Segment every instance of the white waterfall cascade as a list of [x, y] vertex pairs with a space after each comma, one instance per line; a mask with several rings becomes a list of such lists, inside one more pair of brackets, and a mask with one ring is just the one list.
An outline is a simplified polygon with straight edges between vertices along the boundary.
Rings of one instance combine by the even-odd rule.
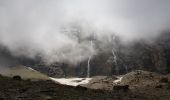
[[[93, 55], [90, 55], [88, 60], [87, 71], [87, 78], [91, 77], [90, 76], [90, 63], [92, 56]], [[93, 47], [93, 41], [91, 39], [90, 43], [92, 49]]]
[[113, 60], [114, 64], [115, 62], [115, 66], [116, 74], [119, 74], [119, 69], [117, 65], [117, 57], [115, 53], [114, 48], [112, 50]]
[[90, 65], [91, 55], [88, 60], [87, 73], [87, 78], [91, 77], [90, 76]]
[[125, 64], [124, 66], [126, 71], [127, 74], [128, 72], [128, 68]]

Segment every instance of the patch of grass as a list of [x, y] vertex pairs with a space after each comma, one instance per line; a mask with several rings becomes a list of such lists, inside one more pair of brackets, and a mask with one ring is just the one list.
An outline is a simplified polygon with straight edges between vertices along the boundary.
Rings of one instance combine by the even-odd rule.
[[18, 67], [13, 67], [4, 75], [7, 76], [12, 77], [17, 75], [21, 76], [22, 79], [30, 79], [45, 80], [49, 80], [48, 76], [37, 71], [33, 70], [30, 69], [24, 66], [16, 66]]

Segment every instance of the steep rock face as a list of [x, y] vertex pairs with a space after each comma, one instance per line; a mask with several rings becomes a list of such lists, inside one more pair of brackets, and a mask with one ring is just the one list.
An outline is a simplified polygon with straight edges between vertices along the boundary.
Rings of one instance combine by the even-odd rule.
[[20, 63], [18, 61], [14, 56], [12, 56], [8, 50], [4, 47], [0, 45], [0, 69], [1, 67], [10, 66], [14, 66]]
[[[170, 72], [170, 33], [163, 33], [165, 34], [161, 34], [157, 39], [150, 41], [140, 41], [130, 44], [126, 45], [120, 44], [116, 46], [115, 51], [116, 60], [116, 64], [115, 65], [113, 54], [112, 56], [112, 51], [111, 49], [106, 52], [100, 52], [98, 55], [94, 56], [92, 60], [91, 61], [91, 76], [98, 75], [105, 75], [120, 74], [124, 74], [130, 71], [135, 70], [142, 70], [153, 71], [166, 74]], [[86, 67], [88, 65], [86, 64], [82, 66]]]
[[170, 70], [170, 32], [167, 32], [162, 35], [157, 39], [157, 43], [163, 48], [164, 56], [166, 62], [167, 68], [166, 69], [169, 74]]
[[120, 67], [123, 64], [127, 66], [129, 71], [132, 70], [139, 69], [152, 71], [156, 71], [162, 73], [166, 73], [167, 65], [165, 54], [164, 47], [163, 49], [160, 45], [154, 44], [148, 44], [141, 42], [128, 47], [124, 47], [119, 49], [121, 51], [118, 51], [118, 55], [120, 62]]
[[164, 48], [160, 47], [162, 46], [157, 46], [153, 48], [152, 49], [151, 57], [152, 59], [153, 67], [155, 67], [155, 70], [161, 73], [166, 73], [167, 71], [166, 72], [167, 66], [167, 64], [165, 55]]
[[[104, 49], [104, 50], [99, 51], [97, 55], [93, 56], [90, 62], [90, 76], [101, 75], [107, 75], [124, 74], [131, 71], [136, 70], [142, 70], [153, 71], [161, 73], [166, 73], [170, 72], [170, 33], [165, 33], [167, 34], [162, 34], [156, 39], [152, 41], [139, 41], [131, 44], [125, 45], [117, 43], [115, 50], [116, 62], [115, 64], [114, 58], [115, 59], [112, 52], [112, 46], [114, 45], [108, 44]], [[32, 65], [35, 69], [47, 74], [50, 76], [59, 77], [70, 77], [74, 76], [85, 77], [87, 76], [87, 69], [88, 61], [86, 60], [76, 65], [72, 65], [65, 63], [58, 63], [48, 66], [47, 65], [39, 66], [36, 64]]]
[[35, 65], [31, 67], [35, 70], [41, 71], [39, 72], [44, 73], [47, 75], [51, 77], [65, 77], [65, 75], [62, 69], [56, 65], [57, 66], [51, 65], [45, 65], [41, 64], [43, 65], [39, 64], [40, 65]]
[[[166, 33], [160, 35], [157, 39], [150, 41], [140, 41], [131, 43], [125, 45], [118, 42], [120, 41], [114, 41], [103, 44], [99, 41], [94, 41], [94, 42], [99, 50], [98, 51], [97, 55], [93, 56], [91, 60], [90, 61], [90, 76], [101, 75], [107, 75], [124, 74], [133, 70], [142, 70], [153, 71], [161, 73], [170, 73], [170, 33], [166, 31]], [[87, 72], [88, 60], [81, 62], [76, 65], [72, 65], [65, 63], [57, 63], [50, 65], [43, 64], [41, 61], [41, 58], [34, 59], [30, 59], [23, 57], [15, 57], [10, 54], [6, 49], [1, 48], [0, 59], [1, 64], [5, 66], [15, 66], [19, 64], [21, 64], [32, 68], [48, 75], [52, 77], [72, 77], [76, 76], [81, 77], [85, 77], [87, 76]], [[113, 53], [113, 47], [114, 49], [114, 56]], [[7, 60], [7, 63], [3, 62]], [[98, 45], [102, 45], [102, 46], [98, 46]], [[116, 59], [115, 61], [115, 57], [116, 55]]]

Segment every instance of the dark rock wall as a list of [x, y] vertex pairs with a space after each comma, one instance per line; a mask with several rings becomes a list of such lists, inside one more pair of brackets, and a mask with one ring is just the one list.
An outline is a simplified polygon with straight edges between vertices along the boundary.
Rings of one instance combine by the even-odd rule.
[[[157, 39], [150, 41], [140, 41], [130, 44], [126, 45], [122, 44], [117, 41], [116, 42], [114, 41], [116, 44], [115, 50], [115, 54], [117, 58], [117, 64], [115, 64], [112, 53], [113, 44], [111, 43], [107, 45], [104, 45], [105, 47], [98, 50], [98, 54], [93, 57], [90, 62], [90, 76], [101, 75], [107, 75], [124, 74], [133, 70], [142, 70], [153, 71], [161, 73], [170, 73], [170, 33], [166, 32], [165, 33], [160, 35]], [[0, 62], [4, 62], [3, 60], [7, 61], [16, 62], [13, 64], [23, 64], [23, 65], [31, 67], [41, 72], [53, 77], [70, 77], [74, 76], [85, 77], [87, 76], [87, 65], [88, 61], [87, 60], [79, 63], [76, 65], [72, 65], [65, 63], [57, 63], [50, 65], [43, 64], [41, 61], [41, 58], [37, 57], [37, 59], [30, 59], [23, 57], [13, 57], [10, 53], [6, 51], [4, 53], [4, 49], [0, 49]], [[101, 47], [98, 42], [101, 42], [99, 41], [95, 41], [96, 45], [96, 46]], [[12, 66], [13, 62], [9, 65]]]

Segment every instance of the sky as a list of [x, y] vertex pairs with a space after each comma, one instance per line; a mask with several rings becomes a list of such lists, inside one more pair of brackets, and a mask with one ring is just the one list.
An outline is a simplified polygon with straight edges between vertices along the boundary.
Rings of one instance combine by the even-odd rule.
[[15, 56], [25, 56], [31, 58], [35, 58], [39, 55], [45, 63], [63, 62], [76, 63], [85, 60], [90, 56], [96, 55], [98, 51], [94, 43], [91, 47], [91, 40], [95, 38], [97, 40], [106, 45], [109, 39], [114, 35], [119, 36], [121, 40], [126, 42], [131, 41], [135, 41], [143, 39], [151, 39], [158, 36], [162, 31], [169, 30], [170, 20], [170, 0], [0, 0], [0, 44], [5, 47]]

